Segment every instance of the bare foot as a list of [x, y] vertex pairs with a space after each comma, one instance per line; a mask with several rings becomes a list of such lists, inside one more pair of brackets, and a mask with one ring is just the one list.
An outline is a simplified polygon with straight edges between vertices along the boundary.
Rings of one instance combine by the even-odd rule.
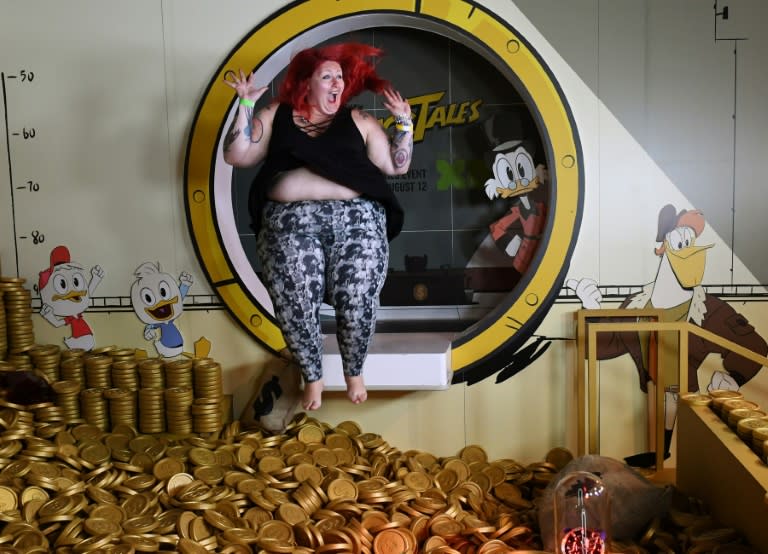
[[347, 387], [347, 394], [352, 403], [357, 404], [364, 402], [367, 398], [367, 393], [362, 374], [357, 376], [345, 376], [345, 379]]
[[321, 399], [323, 388], [323, 380], [318, 380], [310, 383], [305, 383], [303, 396], [302, 405], [305, 410], [317, 410], [321, 405]]

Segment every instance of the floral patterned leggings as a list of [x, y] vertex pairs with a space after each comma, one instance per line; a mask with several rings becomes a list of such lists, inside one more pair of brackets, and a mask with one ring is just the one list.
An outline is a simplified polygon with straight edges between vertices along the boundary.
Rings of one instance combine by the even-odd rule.
[[268, 201], [263, 210], [262, 228], [257, 241], [257, 249], [262, 265], [265, 284], [274, 306], [275, 316], [291, 353], [302, 369], [305, 382], [310, 383], [322, 378], [322, 337], [319, 310], [323, 300], [335, 308], [338, 338], [345, 376], [360, 376], [374, 331], [380, 291], [385, 281], [388, 267], [389, 246], [386, 235], [386, 217], [383, 207], [377, 202], [362, 197], [349, 200], [300, 201], [287, 203]]

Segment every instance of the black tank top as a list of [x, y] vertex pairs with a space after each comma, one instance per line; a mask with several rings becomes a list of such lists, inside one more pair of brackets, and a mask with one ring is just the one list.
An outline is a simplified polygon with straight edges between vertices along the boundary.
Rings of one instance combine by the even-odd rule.
[[305, 167], [329, 180], [345, 186], [381, 203], [385, 207], [387, 223], [387, 236], [390, 241], [399, 234], [402, 228], [404, 216], [401, 206], [389, 187], [384, 175], [368, 158], [365, 143], [352, 117], [350, 108], [344, 107], [340, 109], [325, 132], [315, 137], [309, 136], [294, 124], [291, 105], [280, 104], [275, 113], [267, 156], [251, 187], [249, 205], [254, 230], [258, 236], [261, 220], [261, 211], [269, 189], [273, 184], [278, 173], [301, 167]]

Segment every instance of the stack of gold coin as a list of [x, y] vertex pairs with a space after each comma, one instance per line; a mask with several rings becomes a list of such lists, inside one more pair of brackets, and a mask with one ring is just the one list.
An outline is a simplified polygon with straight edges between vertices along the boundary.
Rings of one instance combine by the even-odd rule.
[[137, 363], [133, 360], [121, 360], [115, 361], [114, 355], [111, 367], [111, 378], [113, 387], [133, 391], [139, 390], [139, 379], [137, 369]]
[[81, 387], [86, 385], [84, 365], [84, 361], [82, 356], [73, 356], [62, 359], [60, 367], [60, 379], [63, 381], [73, 381], [79, 383]]
[[196, 433], [214, 433], [220, 430], [222, 425], [221, 397], [217, 398], [195, 398], [190, 410], [193, 420], [193, 431]]
[[18, 371], [16, 367], [14, 365], [9, 362], [4, 361], [0, 360], [0, 377], [8, 373], [12, 373]]
[[101, 388], [106, 389], [112, 387], [111, 376], [111, 367], [112, 361], [109, 356], [102, 354], [96, 354], [92, 352], [84, 356], [86, 383], [87, 388]]
[[192, 421], [191, 408], [194, 399], [193, 395], [193, 391], [191, 387], [170, 387], [165, 390], [166, 422], [166, 428], [169, 433], [184, 435], [192, 433]]
[[128, 348], [116, 348], [111, 349], [108, 353], [113, 362], [135, 361], [136, 350]]
[[300, 486], [294, 490], [292, 497], [295, 501], [304, 511], [310, 517], [322, 507], [328, 499], [326, 494], [320, 486], [311, 480], [307, 480], [302, 482]]
[[81, 348], [73, 348], [71, 349], [64, 349], [61, 353], [61, 361], [69, 360], [75, 358], [81, 358], [89, 352]]
[[140, 388], [165, 389], [164, 366], [164, 362], [158, 358], [149, 358], [139, 362], [138, 369], [140, 380]]
[[[25, 279], [12, 277], [0, 277], [0, 281], [3, 285], [3, 298], [8, 346], [8, 353], [20, 358], [22, 354], [26, 354], [34, 345], [34, 338], [31, 301], [31, 292], [24, 287]], [[7, 358], [21, 369], [20, 360]], [[23, 369], [27, 369], [26, 364]]]
[[49, 383], [57, 382], [60, 378], [59, 371], [61, 353], [61, 349], [56, 345], [37, 345], [29, 350], [29, 354], [36, 369], [43, 373], [46, 377]]
[[143, 433], [161, 433], [166, 430], [165, 413], [164, 390], [157, 388], [143, 388], [138, 391], [139, 399], [139, 430]]
[[708, 393], [712, 400], [710, 407], [713, 411], [719, 415], [721, 415], [723, 405], [726, 401], [734, 399], [743, 399], [743, 392], [724, 389], [716, 389], [708, 392]]
[[203, 360], [195, 360], [193, 367], [194, 393], [195, 398], [208, 398], [220, 400], [223, 395], [222, 369], [220, 364], [209, 359]]
[[80, 392], [81, 410], [82, 416], [88, 424], [95, 426], [102, 430], [107, 430], [109, 427], [109, 417], [107, 400], [104, 398], [103, 393], [106, 389], [102, 388], [86, 388]]
[[118, 425], [126, 425], [136, 429], [138, 425], [136, 399], [136, 391], [117, 388], [111, 388], [103, 391], [103, 397], [108, 401], [110, 422], [113, 428]]
[[19, 371], [34, 371], [34, 366], [30, 357], [26, 352], [19, 352], [17, 353], [11, 352], [7, 356], [7, 361], [12, 364], [15, 369]]
[[80, 410], [80, 399], [81, 383], [74, 380], [63, 380], [53, 383], [52, 387], [56, 395], [56, 405], [61, 409], [63, 417], [63, 421], [68, 424], [78, 423], [81, 419]]
[[[37, 422], [48, 423], [60, 423], [64, 421], [64, 415], [62, 409], [57, 405], [52, 402], [44, 402], [37, 404], [27, 406], [27, 409], [34, 412], [34, 417]], [[38, 431], [36, 435], [41, 436]]]
[[90, 352], [90, 354], [97, 355], [103, 355], [107, 356], [111, 358], [111, 354], [113, 351], [118, 349], [118, 347], [114, 345], [109, 345], [93, 348]]
[[4, 299], [4, 292], [7, 285], [6, 283], [2, 282], [2, 277], [0, 277], [0, 360], [5, 360], [8, 353], [8, 341], [7, 334], [6, 313]]
[[166, 361], [164, 365], [166, 388], [185, 387], [193, 388], [193, 375], [192, 373], [193, 361], [188, 359], [176, 359], [178, 360]]

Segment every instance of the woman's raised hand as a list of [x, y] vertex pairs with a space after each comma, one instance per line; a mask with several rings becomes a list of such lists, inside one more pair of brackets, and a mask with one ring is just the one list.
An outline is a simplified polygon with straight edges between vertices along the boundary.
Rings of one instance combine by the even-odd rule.
[[238, 96], [242, 99], [250, 100], [255, 102], [261, 97], [268, 88], [268, 86], [258, 87], [255, 82], [255, 73], [246, 76], [244, 70], [239, 70], [239, 76], [234, 70], [229, 70], [225, 72], [223, 80], [227, 85], [236, 90]]
[[397, 119], [397, 116], [404, 116], [410, 120], [411, 115], [411, 108], [407, 100], [403, 98], [399, 92], [391, 88], [386, 88], [382, 93], [384, 100], [383, 104]]

